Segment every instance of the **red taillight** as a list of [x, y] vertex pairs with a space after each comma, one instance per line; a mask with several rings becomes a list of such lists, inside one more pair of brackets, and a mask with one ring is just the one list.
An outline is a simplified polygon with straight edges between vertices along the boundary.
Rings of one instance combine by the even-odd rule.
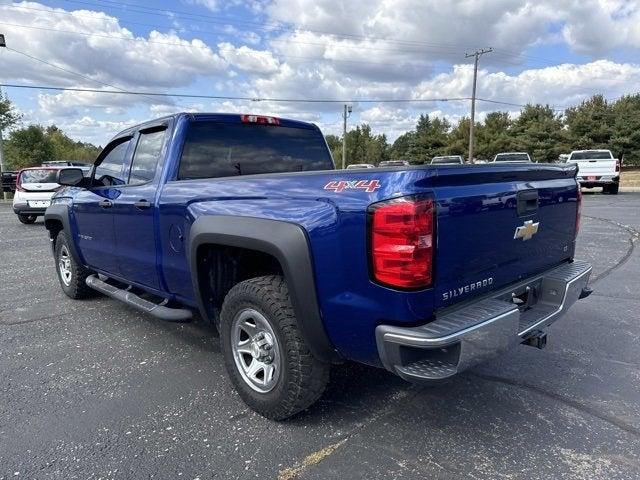
[[266, 125], [271, 125], [276, 126], [280, 125], [280, 120], [275, 117], [266, 116], [250, 115], [241, 115], [241, 123], [250, 123]]
[[616, 172], [620, 172], [621, 167], [621, 163], [619, 159], [616, 160], [616, 165], [615, 170]]
[[405, 197], [375, 204], [370, 207], [370, 240], [372, 275], [376, 281], [389, 286], [412, 289], [429, 287], [432, 283], [435, 221], [434, 216], [435, 209], [433, 200], [429, 198]]
[[16, 180], [15, 190], [18, 191], [22, 192], [26, 191], [21, 187], [21, 184], [22, 170], [20, 170], [17, 175]]
[[577, 187], [577, 207], [576, 216], [575, 237], [577, 238], [580, 229], [581, 219], [581, 212], [582, 194], [580, 184], [578, 184]]

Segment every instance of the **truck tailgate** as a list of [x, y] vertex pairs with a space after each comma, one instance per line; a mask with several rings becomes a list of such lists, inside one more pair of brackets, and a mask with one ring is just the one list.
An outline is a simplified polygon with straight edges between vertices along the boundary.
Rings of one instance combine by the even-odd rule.
[[438, 175], [436, 192], [437, 210], [437, 243], [435, 268], [434, 303], [436, 307], [444, 307], [475, 296], [483, 294], [548, 269], [572, 258], [575, 244], [577, 201], [578, 190], [573, 166], [553, 167], [508, 168], [493, 166], [496, 171], [488, 172], [484, 169], [456, 172], [441, 171]]
[[606, 159], [575, 160], [569, 162], [574, 163], [578, 166], [578, 175], [587, 180], [590, 176], [596, 177], [594, 180], [602, 176], [608, 176], [615, 175], [616, 165], [616, 160], [610, 158]]

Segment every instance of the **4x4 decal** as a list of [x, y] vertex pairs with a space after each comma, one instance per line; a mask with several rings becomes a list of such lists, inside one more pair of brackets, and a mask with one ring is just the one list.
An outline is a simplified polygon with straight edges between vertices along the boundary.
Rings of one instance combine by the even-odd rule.
[[338, 193], [342, 192], [347, 189], [361, 189], [369, 193], [373, 192], [381, 187], [379, 180], [375, 179], [373, 180], [366, 180], [344, 181], [331, 181], [324, 186], [324, 190], [332, 190]]

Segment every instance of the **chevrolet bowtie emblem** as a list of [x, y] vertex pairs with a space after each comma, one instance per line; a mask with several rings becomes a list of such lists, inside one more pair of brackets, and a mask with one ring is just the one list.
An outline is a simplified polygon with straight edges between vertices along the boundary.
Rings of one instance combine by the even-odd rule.
[[525, 221], [523, 226], [520, 226], [515, 229], [514, 239], [521, 239], [524, 241], [530, 240], [538, 231], [539, 226], [539, 222], [533, 223], [532, 219]]

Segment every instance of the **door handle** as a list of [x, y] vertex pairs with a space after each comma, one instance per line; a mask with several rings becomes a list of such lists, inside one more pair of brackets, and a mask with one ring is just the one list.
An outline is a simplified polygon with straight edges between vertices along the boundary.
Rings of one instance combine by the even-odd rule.
[[140, 210], [147, 209], [151, 207], [151, 203], [149, 201], [145, 200], [140, 200], [134, 203], [134, 207]]
[[103, 200], [99, 202], [99, 206], [104, 209], [109, 208], [111, 208], [113, 204], [110, 200]]

